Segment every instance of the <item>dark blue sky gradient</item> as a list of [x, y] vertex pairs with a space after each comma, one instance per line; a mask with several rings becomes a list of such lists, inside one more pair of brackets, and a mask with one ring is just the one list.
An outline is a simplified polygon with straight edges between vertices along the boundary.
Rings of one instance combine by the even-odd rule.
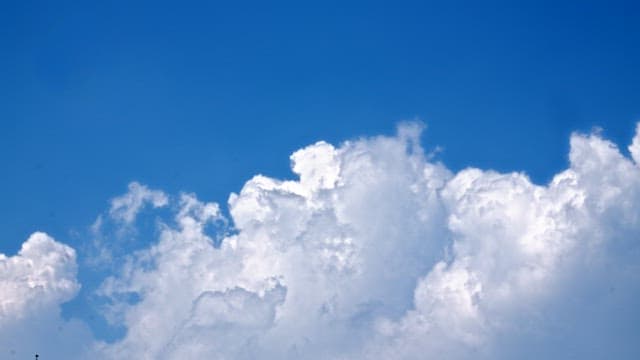
[[183, 190], [196, 192], [201, 198], [226, 203], [229, 192], [238, 191], [246, 180], [258, 173], [279, 177], [291, 177], [288, 156], [293, 150], [321, 139], [336, 143], [361, 135], [392, 134], [397, 121], [418, 118], [429, 125], [422, 142], [427, 150], [443, 146], [438, 158], [455, 170], [471, 166], [507, 171], [524, 170], [538, 183], [546, 183], [554, 173], [566, 166], [569, 134], [572, 130], [589, 131], [595, 126], [604, 127], [604, 135], [626, 148], [640, 115], [640, 14], [639, 2], [586, 1], [478, 2], [316, 2], [197, 3], [187, 2], [21, 2], [3, 3], [0, 25], [0, 252], [13, 254], [33, 230], [46, 231], [60, 241], [75, 245], [83, 239], [72, 236], [74, 230], [83, 231], [107, 205], [108, 198], [126, 191], [126, 184], [133, 179], [171, 193]]

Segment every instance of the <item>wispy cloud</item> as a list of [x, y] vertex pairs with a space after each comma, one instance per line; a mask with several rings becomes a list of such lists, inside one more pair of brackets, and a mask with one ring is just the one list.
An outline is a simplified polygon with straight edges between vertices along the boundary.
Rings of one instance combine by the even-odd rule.
[[108, 214], [114, 219], [128, 224], [134, 221], [138, 213], [146, 204], [150, 204], [154, 208], [162, 207], [168, 205], [168, 198], [162, 191], [156, 190], [150, 190], [147, 186], [139, 184], [138, 182], [133, 182], [129, 184], [127, 193], [121, 196], [114, 198], [111, 202], [111, 206]]

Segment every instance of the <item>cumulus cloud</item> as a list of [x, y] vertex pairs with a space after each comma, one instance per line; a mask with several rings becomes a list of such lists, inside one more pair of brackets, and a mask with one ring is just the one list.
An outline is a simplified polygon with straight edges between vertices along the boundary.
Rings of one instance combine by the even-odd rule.
[[75, 250], [65, 245], [57, 242], [46, 234], [41, 232], [35, 232], [24, 242], [18, 254], [10, 257], [0, 253], [0, 358], [7, 359], [31, 357], [34, 351], [41, 351], [56, 357], [79, 357], [89, 344], [90, 337], [88, 329], [78, 321], [65, 321], [59, 316], [60, 304], [72, 298], [80, 288], [76, 278], [77, 267]]
[[[334, 146], [322, 141], [297, 151], [291, 157], [292, 169], [299, 179], [284, 181], [260, 175], [248, 181], [239, 193], [229, 196], [230, 220], [224, 218], [217, 203], [202, 201], [194, 194], [182, 194], [174, 199], [173, 218], [160, 221], [158, 241], [127, 256], [120, 267], [104, 281], [97, 292], [109, 302], [104, 314], [111, 322], [128, 329], [124, 337], [112, 343], [93, 342], [94, 356], [109, 359], [133, 358], [176, 359], [203, 357], [226, 359], [415, 359], [432, 358], [467, 359], [536, 358], [636, 358], [640, 355], [637, 300], [640, 290], [640, 179], [638, 133], [629, 149], [633, 159], [626, 158], [615, 145], [597, 135], [572, 134], [569, 167], [544, 186], [534, 184], [524, 173], [502, 173], [472, 168], [455, 173], [425, 155], [418, 141], [422, 126], [404, 123], [396, 136], [365, 138]], [[128, 194], [113, 201], [124, 227], [134, 223], [135, 213], [149, 200], [154, 207], [168, 205], [168, 197], [136, 183]], [[209, 229], [213, 224], [222, 229], [213, 235]]]
[[447, 226], [452, 238], [452, 260], [439, 262], [418, 284], [414, 297], [415, 308], [399, 321], [381, 321], [379, 340], [369, 346], [376, 351], [372, 357], [422, 358], [422, 354], [447, 354], [446, 358], [635, 358], [639, 352], [635, 327], [639, 315], [633, 304], [640, 294], [638, 273], [640, 221], [640, 168], [621, 155], [615, 145], [594, 135], [586, 136], [576, 134], [571, 137], [570, 168], [556, 176], [548, 186], [535, 186], [524, 174], [503, 174], [475, 169], [464, 170], [451, 179], [440, 194], [447, 211]]
[[49, 306], [71, 298], [80, 289], [75, 277], [77, 269], [75, 261], [75, 252], [72, 248], [56, 242], [50, 237], [44, 233], [36, 232], [23, 244], [18, 254], [10, 257], [0, 253], [0, 291], [3, 295], [0, 301], [0, 322], [3, 324], [13, 319], [18, 319], [29, 313], [31, 309]]
[[[179, 358], [177, 337], [183, 338], [176, 329], [191, 321], [195, 304], [204, 294], [216, 293], [221, 300], [241, 292], [253, 300], [234, 303], [241, 307], [238, 313], [257, 313], [252, 319], [260, 319], [260, 332], [239, 330], [246, 328], [245, 321], [232, 316], [222, 324], [209, 322], [198, 330], [214, 339], [221, 326], [237, 335], [233, 337], [236, 342], [223, 357], [267, 357], [331, 356], [354, 350], [373, 334], [372, 320], [379, 316], [399, 317], [412, 306], [412, 295], [416, 282], [443, 253], [442, 245], [447, 235], [442, 227], [444, 213], [436, 192], [452, 174], [441, 165], [425, 163], [423, 154], [408, 137], [398, 138], [378, 138], [346, 143], [340, 148], [321, 142], [294, 153], [291, 158], [293, 171], [300, 177], [300, 181], [284, 181], [258, 176], [247, 182], [239, 194], [233, 194], [229, 201], [230, 211], [237, 233], [224, 239], [218, 249], [204, 231], [205, 226], [219, 217], [217, 205], [200, 202], [191, 195], [183, 195], [174, 223], [179, 226], [163, 225], [159, 242], [149, 249], [136, 254], [123, 272], [107, 280], [101, 291], [113, 300], [114, 317], [124, 321], [128, 329], [127, 337], [115, 345], [104, 346], [109, 357], [140, 356]], [[116, 301], [128, 293], [139, 293], [141, 300], [133, 305]], [[217, 346], [211, 345], [210, 352], [220, 355]], [[192, 211], [206, 208], [212, 211]]]

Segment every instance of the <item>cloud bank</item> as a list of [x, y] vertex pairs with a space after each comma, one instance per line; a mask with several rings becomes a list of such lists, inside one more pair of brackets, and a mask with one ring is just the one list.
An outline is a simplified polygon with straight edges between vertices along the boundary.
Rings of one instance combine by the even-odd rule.
[[[221, 359], [415, 359], [609, 358], [630, 359], [640, 357], [640, 315], [637, 301], [640, 290], [640, 137], [637, 133], [626, 157], [615, 145], [596, 134], [572, 134], [569, 166], [546, 186], [534, 185], [524, 173], [502, 173], [472, 168], [455, 173], [426, 156], [419, 143], [420, 125], [405, 123], [394, 137], [374, 137], [345, 142], [337, 147], [322, 141], [297, 151], [290, 158], [297, 180], [280, 180], [259, 175], [248, 181], [239, 193], [229, 196], [230, 219], [224, 219], [218, 204], [199, 200], [195, 194], [181, 194], [174, 198], [133, 182], [128, 193], [113, 200], [109, 215], [123, 226], [134, 226], [138, 211], [148, 202], [155, 208], [169, 205], [174, 217], [158, 223], [158, 236], [151, 245], [128, 255], [115, 271], [103, 281], [96, 294], [107, 300], [104, 317], [128, 330], [122, 339], [110, 343], [90, 338], [79, 320], [64, 320], [59, 317], [59, 306], [77, 293], [75, 252], [42, 233], [34, 233], [15, 257], [0, 256], [0, 338], [15, 349], [25, 349], [12, 329], [46, 317], [51, 326], [74, 327], [73, 357], [89, 353], [95, 358], [184, 359], [202, 357]], [[217, 234], [207, 230], [216, 224]]]

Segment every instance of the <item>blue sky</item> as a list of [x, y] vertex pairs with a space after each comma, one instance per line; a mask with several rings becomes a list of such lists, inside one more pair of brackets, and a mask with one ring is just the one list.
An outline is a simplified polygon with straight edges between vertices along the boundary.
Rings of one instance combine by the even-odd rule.
[[[0, 175], [0, 252], [12, 256], [33, 231], [44, 231], [57, 240], [78, 249], [81, 275], [89, 226], [109, 208], [111, 199], [126, 192], [128, 183], [136, 181], [169, 194], [193, 191], [201, 200], [218, 202], [226, 215], [228, 194], [239, 191], [257, 173], [280, 179], [294, 179], [289, 157], [294, 151], [323, 139], [337, 147], [345, 140], [378, 135], [393, 135], [399, 121], [418, 120], [427, 124], [420, 140], [427, 154], [439, 147], [436, 158], [454, 172], [471, 166], [503, 172], [525, 171], [535, 184], [546, 185], [556, 173], [568, 167], [569, 137], [573, 131], [588, 133], [601, 126], [603, 137], [619, 145], [625, 157], [640, 113], [640, 6], [634, 1], [436, 2], [295, 2], [222, 4], [218, 2], [64, 2], [46, 3], [24, 1], [4, 4], [0, 17]], [[156, 242], [153, 229], [140, 234], [140, 248]], [[83, 288], [94, 289], [102, 279], [85, 272]], [[87, 302], [77, 298], [68, 313], [84, 313]], [[108, 336], [103, 323], [93, 329]]]

